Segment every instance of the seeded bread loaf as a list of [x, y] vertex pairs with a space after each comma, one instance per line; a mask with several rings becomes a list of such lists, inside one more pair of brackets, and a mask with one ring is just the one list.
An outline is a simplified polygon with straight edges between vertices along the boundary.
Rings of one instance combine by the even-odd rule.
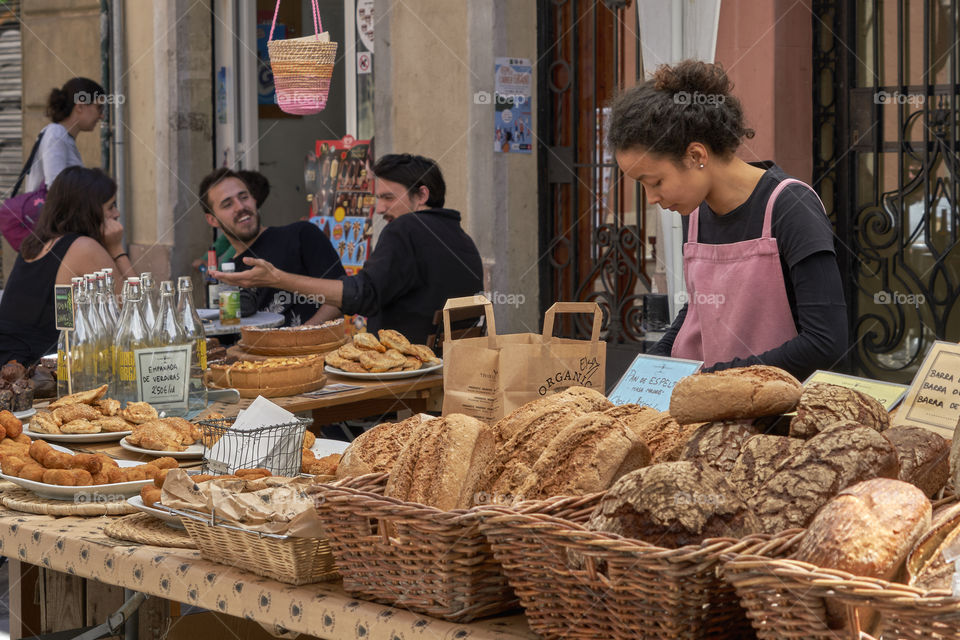
[[912, 484], [919, 488], [928, 496], [932, 496], [945, 486], [949, 479], [949, 464], [950, 442], [938, 434], [920, 427], [898, 426], [885, 431], [884, 435], [891, 441], [897, 450], [900, 466], [899, 479]]
[[751, 500], [761, 486], [776, 472], [783, 463], [798, 451], [803, 444], [803, 440], [781, 436], [761, 434], [750, 437], [745, 441], [728, 477], [730, 481], [744, 500]]
[[741, 452], [743, 445], [748, 439], [757, 434], [756, 430], [748, 422], [742, 421], [727, 420], [716, 422], [707, 423], [697, 428], [687, 442], [680, 459], [708, 465], [724, 474], [729, 474]]
[[853, 484], [876, 477], [897, 479], [899, 472], [899, 464], [896, 449], [883, 435], [868, 427], [858, 426], [831, 430], [811, 438], [763, 484], [749, 503], [760, 520], [766, 533], [775, 533], [794, 527], [805, 527], [821, 507], [841, 490]]
[[575, 407], [583, 413], [595, 411], [602, 411], [610, 408], [614, 405], [600, 393], [587, 387], [571, 387], [561, 392], [526, 403], [498, 421], [493, 427], [498, 445], [507, 441], [528, 423], [534, 420], [544, 412], [559, 406]]
[[755, 418], [789, 412], [795, 408], [803, 388], [798, 380], [785, 371], [772, 366], [756, 365], [748, 367], [731, 369], [710, 373], [699, 373], [681, 379], [675, 387], [671, 396], [669, 413], [681, 424]]
[[396, 499], [428, 505], [444, 510], [469, 508], [473, 504], [482, 471], [493, 459], [495, 452], [495, 439], [490, 427], [477, 419], [461, 414], [453, 414], [427, 421], [417, 426], [393, 467], [384, 491], [385, 495]]
[[653, 463], [678, 460], [687, 441], [699, 424], [681, 426], [668, 412], [661, 412], [654, 409], [633, 404], [629, 404], [608, 409], [605, 413], [620, 420], [634, 432], [647, 446], [651, 454]]
[[592, 412], [574, 420], [554, 437], [533, 466], [532, 470], [517, 492], [524, 500], [546, 498], [559, 495], [576, 496], [607, 490], [618, 478], [631, 471], [649, 464], [651, 455], [645, 444], [628, 428], [619, 421], [600, 412]]
[[376, 426], [356, 437], [344, 451], [337, 469], [336, 478], [353, 477], [373, 473], [384, 473], [389, 472], [417, 426], [430, 417], [423, 414], [417, 414], [407, 419], [396, 423], [384, 423]]
[[885, 408], [874, 398], [861, 392], [841, 386], [824, 383], [811, 383], [804, 389], [797, 407], [797, 414], [790, 422], [790, 433], [791, 437], [808, 438], [813, 437], [829, 424], [842, 420], [850, 420], [856, 423], [873, 428], [881, 432], [889, 428], [889, 415]]
[[658, 546], [676, 548], [691, 544], [697, 544], [708, 538], [719, 537], [740, 537], [760, 531], [760, 522], [719, 472], [688, 461], [678, 461], [659, 464], [637, 470], [624, 476], [606, 492], [586, 525], [588, 529], [608, 532], [645, 541]]

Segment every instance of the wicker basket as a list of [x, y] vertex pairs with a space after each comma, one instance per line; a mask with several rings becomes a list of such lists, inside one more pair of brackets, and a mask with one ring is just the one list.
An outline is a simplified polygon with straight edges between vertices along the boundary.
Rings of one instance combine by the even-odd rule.
[[753, 637], [751, 626], [738, 603], [732, 588], [715, 575], [721, 554], [749, 550], [765, 539], [762, 535], [743, 539], [715, 539], [677, 549], [668, 549], [612, 534], [590, 531], [582, 527], [603, 494], [595, 494], [579, 499], [579, 514], [573, 518], [555, 518], [557, 508], [567, 499], [555, 498], [540, 502], [522, 503], [519, 508], [493, 507], [480, 511], [481, 527], [526, 611], [531, 629], [544, 638], [594, 638], [598, 639], [677, 638], [741, 639]]
[[[344, 480], [332, 485], [318, 485], [324, 496], [317, 501], [319, 515], [329, 535], [345, 590], [353, 595], [456, 622], [465, 622], [516, 608], [518, 602], [479, 528], [476, 510], [442, 511], [432, 507], [383, 497], [388, 474], [373, 474]], [[561, 504], [561, 513], [577, 517], [578, 503]], [[371, 486], [369, 492], [358, 489], [365, 483]]]
[[215, 515], [189, 510], [181, 510], [158, 506], [180, 517], [181, 522], [204, 558], [219, 563], [240, 568], [288, 584], [299, 585], [336, 579], [338, 575], [328, 541], [321, 538], [301, 538], [257, 532], [216, 520]]
[[329, 36], [323, 32], [316, 0], [312, 0], [312, 6], [316, 35], [282, 40], [272, 40], [280, 1], [278, 0], [268, 41], [268, 50], [278, 105], [282, 111], [296, 115], [311, 115], [321, 112], [326, 106], [337, 50], [337, 43], [329, 41]]

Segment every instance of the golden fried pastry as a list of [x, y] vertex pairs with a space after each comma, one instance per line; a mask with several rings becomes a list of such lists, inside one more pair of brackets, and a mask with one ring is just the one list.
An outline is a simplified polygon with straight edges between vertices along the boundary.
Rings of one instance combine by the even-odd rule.
[[385, 372], [394, 367], [402, 367], [406, 361], [405, 356], [395, 349], [392, 349], [381, 354], [370, 351], [362, 354], [360, 364], [370, 372], [376, 373]]
[[55, 420], [52, 413], [47, 411], [39, 411], [31, 418], [30, 425], [30, 430], [37, 433], [57, 434], [62, 433], [57, 422]]
[[360, 356], [364, 351], [353, 344], [349, 343], [341, 346], [336, 352], [340, 357], [357, 362], [359, 361]]
[[0, 423], [7, 438], [15, 438], [22, 433], [22, 422], [9, 411], [5, 410], [0, 412]]
[[145, 464], [133, 467], [129, 467], [122, 469], [123, 473], [125, 477], [124, 481], [127, 482], [140, 481], [147, 480], [148, 478], [144, 469]]
[[81, 469], [49, 469], [43, 474], [42, 481], [47, 484], [51, 484], [65, 486], [89, 486], [93, 484], [93, 477], [88, 471]]
[[167, 475], [171, 469], [159, 469], [158, 473], [153, 477], [154, 485], [158, 489], [162, 488], [162, 487]]
[[170, 469], [179, 467], [179, 464], [177, 460], [171, 457], [160, 457], [147, 464], [157, 467], [159, 469]]
[[72, 456], [68, 464], [68, 469], [83, 469], [87, 471], [92, 475], [100, 472], [103, 465], [102, 461], [94, 454], [79, 453]]
[[120, 410], [121, 405], [118, 400], [111, 398], [101, 398], [94, 403], [94, 405], [100, 412], [104, 416], [116, 416]]
[[115, 415], [110, 417], [105, 416], [91, 422], [100, 427], [101, 431], [106, 433], [110, 433], [132, 431], [133, 425], [122, 418]]
[[301, 456], [301, 471], [305, 473], [307, 468], [311, 465], [316, 462], [316, 458], [314, 452], [309, 449], [303, 448]]
[[102, 453], [94, 454], [101, 463], [101, 470], [105, 470], [110, 467], [119, 468], [118, 462], [112, 458], [107, 455]]
[[[349, 360], [338, 355], [337, 352], [331, 352], [326, 355], [325, 362], [329, 365], [347, 372], [362, 373], [367, 373], [367, 371], [360, 363]], [[375, 353], [368, 351], [364, 353]]]
[[335, 475], [341, 456], [341, 454], [335, 453], [316, 460], [305, 469], [304, 472], [316, 475]]
[[162, 470], [156, 467], [151, 464], [147, 463], [148, 464], [140, 465], [147, 479], [155, 481], [158, 476]]
[[103, 470], [106, 474], [109, 481], [108, 484], [122, 483], [127, 481], [127, 476], [124, 469], [119, 467], [110, 467], [104, 466]]
[[101, 427], [86, 419], [77, 419], [61, 425], [61, 432], [65, 434], [91, 434], [100, 433]]
[[134, 427], [133, 433], [126, 438], [127, 443], [147, 449], [159, 451], [184, 451], [187, 447], [182, 444], [183, 436], [181, 432], [159, 420], [155, 420]]
[[265, 468], [252, 468], [250, 469], [240, 469], [236, 470], [235, 475], [243, 479], [247, 480], [262, 477], [267, 477], [272, 476], [272, 472]]
[[71, 404], [54, 409], [53, 414], [54, 420], [61, 426], [72, 421], [81, 419], [89, 421], [97, 420], [103, 417], [101, 413], [95, 408], [86, 404]]
[[32, 442], [31, 438], [25, 434], [22, 433], [14, 438], [15, 442], [28, 445]]
[[90, 404], [100, 399], [107, 391], [108, 385], [104, 384], [97, 388], [91, 390], [74, 393], [60, 398], [49, 405], [50, 408], [54, 409], [58, 407], [74, 404]]
[[415, 357], [411, 356], [406, 356], [405, 363], [401, 368], [404, 371], [410, 371], [420, 369], [423, 365], [422, 361]]
[[362, 350], [370, 350], [382, 353], [386, 351], [387, 349], [376, 337], [369, 333], [359, 333], [353, 335], [353, 344], [358, 348]]
[[106, 472], [102, 471], [92, 475], [92, 485], [102, 485], [109, 484], [109, 476]]
[[73, 455], [53, 449], [49, 444], [41, 440], [36, 440], [29, 446], [29, 454], [32, 459], [40, 465], [49, 469], [68, 469]]
[[[194, 481], [195, 485], [217, 477], [211, 474], [198, 474], [189, 477]], [[235, 477], [234, 475], [230, 477]]]
[[0, 458], [0, 470], [4, 475], [13, 476], [18, 476], [21, 469], [32, 460], [31, 459], [13, 455], [2, 455]]
[[43, 477], [47, 470], [45, 467], [34, 461], [28, 461], [20, 470], [18, 476], [23, 479], [38, 482], [43, 482]]
[[29, 444], [23, 443], [8, 438], [0, 441], [0, 455], [13, 455], [26, 458], [29, 457]]
[[141, 489], [140, 496], [145, 506], [152, 507], [157, 503], [161, 503], [162, 490], [156, 486], [146, 485]]
[[181, 444], [188, 445], [193, 444], [199, 440], [201, 436], [200, 429], [194, 424], [180, 417], [171, 417], [160, 419], [164, 424], [174, 429], [182, 435]]
[[404, 348], [409, 347], [411, 344], [408, 339], [399, 332], [388, 329], [382, 329], [378, 331], [378, 335], [380, 342], [388, 348], [396, 349], [402, 352]]
[[309, 449], [315, 444], [316, 440], [316, 435], [307, 429], [304, 434], [303, 449]]
[[120, 417], [134, 424], [142, 424], [159, 418], [158, 414], [155, 408], [146, 402], [128, 402], [125, 408], [119, 411]]
[[440, 359], [435, 355], [434, 351], [425, 345], [415, 344], [411, 344], [405, 349], [401, 349], [401, 352], [406, 355], [416, 357], [426, 366], [431, 366], [440, 363]]

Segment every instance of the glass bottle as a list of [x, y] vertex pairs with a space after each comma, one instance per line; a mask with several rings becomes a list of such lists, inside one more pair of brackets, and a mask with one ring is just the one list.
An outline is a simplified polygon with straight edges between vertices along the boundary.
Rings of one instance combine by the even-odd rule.
[[[118, 316], [113, 313], [116, 306], [115, 298], [113, 295], [112, 289], [108, 289], [107, 280], [107, 272], [100, 270], [97, 274], [97, 293], [96, 298], [98, 309], [111, 337], [112, 343], [112, 336], [115, 331]], [[113, 297], [113, 306], [109, 303]]]
[[[232, 285], [224, 282], [220, 286], [219, 298], [220, 322], [223, 325], [235, 325], [241, 323], [240, 294], [239, 289], [236, 285]], [[233, 262], [227, 262], [222, 264], [222, 271], [225, 273], [232, 273], [236, 270]]]
[[156, 302], [153, 297], [155, 289], [155, 283], [151, 272], [143, 272], [140, 277], [141, 308], [146, 326], [152, 330], [156, 323], [157, 311]]
[[206, 407], [207, 401], [207, 393], [203, 378], [207, 366], [205, 333], [194, 303], [191, 277], [181, 275], [178, 279], [178, 297], [177, 308], [186, 337], [192, 342], [191, 357], [190, 386], [188, 402], [188, 408], [191, 413], [198, 412]]
[[143, 316], [140, 278], [132, 277], [127, 279], [125, 286], [125, 299], [114, 342], [116, 347], [114, 368], [116, 372], [115, 398], [123, 404], [138, 400], [138, 384], [134, 352], [138, 349], [148, 348], [150, 340], [150, 333]]
[[154, 345], [158, 347], [181, 345], [186, 343], [185, 337], [182, 325], [176, 309], [175, 294], [172, 281], [166, 280], [161, 283], [160, 292], [160, 303], [152, 333]]
[[96, 372], [93, 382], [93, 387], [112, 383], [112, 361], [110, 347], [112, 340], [112, 333], [100, 311], [96, 298], [97, 292], [96, 284], [97, 278], [95, 274], [86, 274], [84, 277], [89, 306], [87, 310], [87, 322], [90, 328], [92, 340], [96, 350], [92, 352], [92, 356], [96, 361]]
[[100, 343], [97, 335], [90, 322], [90, 300], [83, 279], [79, 278], [76, 284], [76, 308], [74, 324], [74, 344], [72, 348], [72, 367], [74, 392], [92, 389], [99, 385], [98, 364]]

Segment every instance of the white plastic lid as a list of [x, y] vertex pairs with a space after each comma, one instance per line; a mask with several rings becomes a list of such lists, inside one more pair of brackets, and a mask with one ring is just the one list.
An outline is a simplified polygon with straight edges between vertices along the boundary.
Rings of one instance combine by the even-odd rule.
[[224, 262], [221, 266], [221, 271], [226, 272], [235, 272], [235, 264], [232, 262]]

